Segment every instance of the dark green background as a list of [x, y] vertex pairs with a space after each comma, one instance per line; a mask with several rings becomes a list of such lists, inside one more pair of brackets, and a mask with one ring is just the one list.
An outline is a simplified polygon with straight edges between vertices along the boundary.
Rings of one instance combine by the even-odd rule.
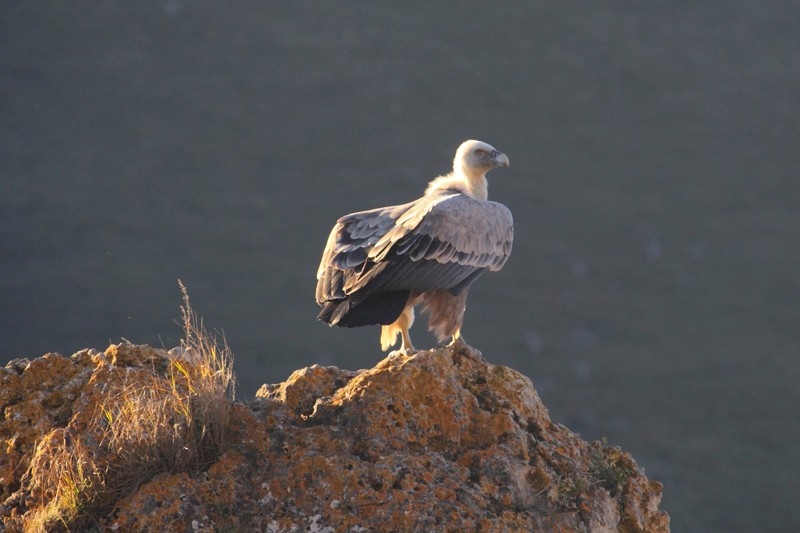
[[[420, 195], [430, 177], [448, 171], [456, 145], [470, 137], [486, 141], [509, 154], [511, 167], [490, 173], [490, 197], [511, 207], [517, 225], [514, 253], [502, 273], [484, 276], [472, 289], [464, 336], [493, 362], [509, 365], [532, 377], [554, 419], [592, 439], [603, 437], [631, 452], [653, 478], [665, 482], [664, 508], [672, 515], [674, 532], [790, 531], [799, 529], [800, 249], [800, 10], [793, 2], [312, 2], [168, 2], [5, 2], [0, 9], [0, 353], [4, 359], [105, 346], [122, 338], [171, 348], [179, 340], [180, 277], [209, 328], [223, 329], [235, 353], [241, 398], [250, 398], [260, 383], [282, 381], [291, 370], [317, 362], [349, 368], [368, 367], [380, 359], [377, 328], [334, 330], [315, 322], [314, 275], [328, 232], [338, 215], [410, 200]], [[413, 332], [418, 347], [433, 344], [420, 325]]]

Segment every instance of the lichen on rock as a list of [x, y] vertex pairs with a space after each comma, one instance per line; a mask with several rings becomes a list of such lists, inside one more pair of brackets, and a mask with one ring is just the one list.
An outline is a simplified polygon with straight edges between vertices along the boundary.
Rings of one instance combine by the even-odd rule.
[[[228, 444], [220, 456], [201, 469], [160, 472], [117, 501], [107, 513], [97, 519], [98, 528], [124, 531], [169, 529], [177, 531], [521, 531], [668, 532], [669, 516], [659, 509], [662, 485], [648, 479], [629, 454], [603, 443], [588, 443], [551, 419], [529, 379], [508, 367], [488, 364], [471, 349], [446, 347], [383, 359], [373, 368], [356, 372], [317, 366], [296, 371], [285, 383], [263, 386], [254, 401], [233, 405]], [[39, 504], [32, 500], [24, 478], [35, 444], [56, 428], [87, 427], [100, 389], [121, 377], [116, 368], [156, 370], [172, 355], [147, 347], [138, 347], [139, 352], [80, 352], [70, 359], [54, 355], [8, 365], [2, 372], [0, 437], [5, 441], [0, 453], [3, 525], [10, 531], [21, 530], [25, 517]]]

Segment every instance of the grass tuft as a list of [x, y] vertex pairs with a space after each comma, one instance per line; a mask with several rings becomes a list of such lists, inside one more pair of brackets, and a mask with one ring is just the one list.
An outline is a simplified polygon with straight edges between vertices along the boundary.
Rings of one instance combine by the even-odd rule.
[[191, 307], [186, 287], [179, 281], [183, 299], [181, 323], [185, 334], [180, 347], [170, 351], [164, 376], [138, 368], [127, 368], [123, 382], [115, 387], [97, 406], [97, 412], [89, 429], [74, 437], [68, 427], [55, 430], [37, 443], [27, 475], [32, 494], [37, 494], [40, 505], [26, 514], [24, 531], [76, 531], [92, 527], [112, 509], [117, 500], [130, 494], [157, 474], [196, 471], [206, 468], [224, 451], [229, 436], [231, 411], [235, 397], [235, 380], [233, 372], [233, 354], [223, 334], [220, 339], [207, 331], [202, 321]]
[[103, 497], [101, 493], [104, 484], [105, 474], [97, 464], [91, 451], [86, 448], [80, 440], [74, 440], [66, 428], [60, 428], [50, 433], [38, 443], [30, 464], [28, 474], [31, 480], [31, 493], [38, 493], [41, 505], [26, 516], [24, 531], [35, 532], [66, 531], [74, 530], [84, 524]]
[[614, 497], [623, 492], [628, 479], [634, 475], [633, 471], [622, 462], [620, 449], [608, 446], [607, 439], [603, 437], [601, 443], [595, 443], [595, 448], [592, 453], [589, 472], [593, 479], [602, 487], [607, 490], [612, 497]]

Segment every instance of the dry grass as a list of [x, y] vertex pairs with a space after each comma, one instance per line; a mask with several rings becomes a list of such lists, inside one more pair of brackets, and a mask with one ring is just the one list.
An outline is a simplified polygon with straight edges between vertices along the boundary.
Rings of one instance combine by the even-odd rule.
[[25, 518], [25, 531], [36, 532], [66, 530], [76, 527], [101, 503], [105, 476], [104, 472], [100, 471], [93, 455], [80, 440], [73, 440], [67, 429], [61, 428], [50, 433], [38, 443], [30, 465], [29, 472], [32, 493], [37, 493], [43, 504]]
[[[221, 341], [209, 333], [190, 305], [186, 287], [179, 282], [183, 296], [182, 321], [184, 336], [180, 348], [171, 350], [165, 373], [133, 373], [99, 405], [92, 427], [78, 437], [72, 436], [69, 428], [56, 430], [38, 443], [28, 472], [29, 484], [42, 503], [26, 517], [25, 531], [82, 530], [91, 526], [112, 509], [115, 502], [158, 474], [201, 470], [215, 460], [224, 450], [230, 426], [230, 414], [234, 399], [233, 355], [223, 335]], [[93, 439], [95, 445], [88, 445], [83, 439]]]

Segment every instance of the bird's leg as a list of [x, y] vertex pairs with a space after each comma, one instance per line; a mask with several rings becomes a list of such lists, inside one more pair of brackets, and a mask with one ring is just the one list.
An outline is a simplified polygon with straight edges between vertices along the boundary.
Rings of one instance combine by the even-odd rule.
[[414, 309], [413, 305], [408, 305], [403, 311], [395, 323], [400, 330], [401, 338], [401, 346], [399, 350], [394, 351], [389, 355], [410, 355], [417, 351], [416, 350], [413, 345], [410, 338], [409, 330], [414, 321]]
[[452, 337], [451, 341], [448, 345], [449, 347], [458, 348], [467, 347], [466, 342], [461, 335], [460, 328], [455, 331]]
[[409, 332], [407, 327], [401, 330], [401, 347], [400, 349], [403, 353], [408, 354], [412, 353], [416, 351], [411, 341]]
[[416, 351], [411, 341], [409, 331], [414, 321], [415, 316], [413, 305], [409, 305], [404, 310], [398, 320], [398, 324], [400, 328], [401, 338], [401, 346], [400, 351], [406, 355], [410, 355]]

